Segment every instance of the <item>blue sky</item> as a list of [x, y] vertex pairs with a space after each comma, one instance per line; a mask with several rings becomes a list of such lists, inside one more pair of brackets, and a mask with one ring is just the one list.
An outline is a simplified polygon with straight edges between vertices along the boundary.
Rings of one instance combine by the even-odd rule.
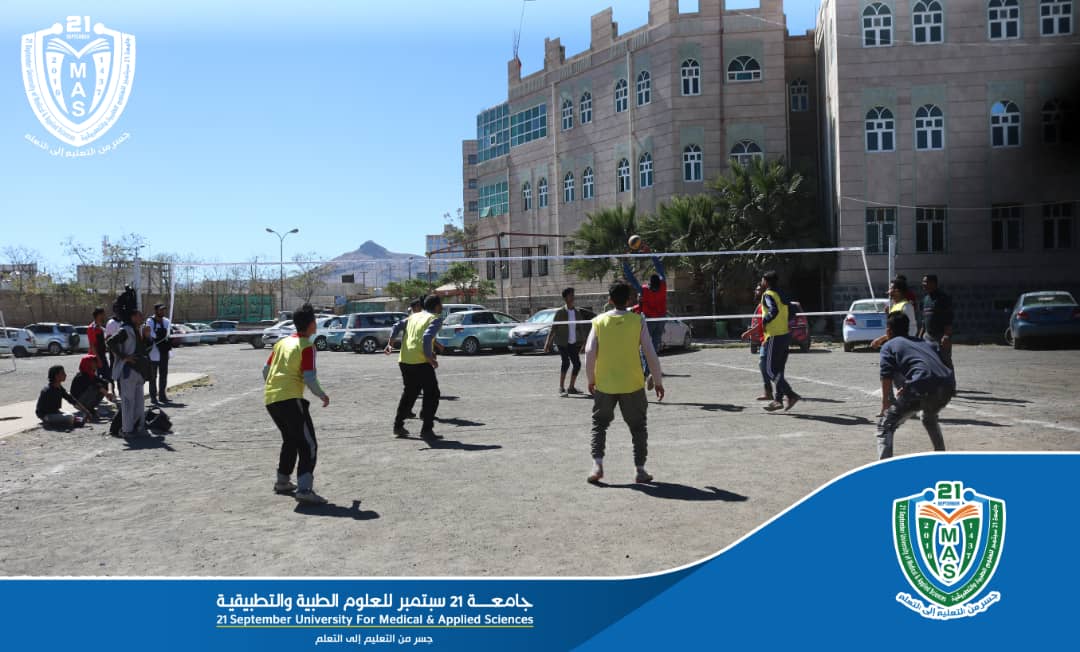
[[[263, 228], [301, 229], [286, 241], [286, 257], [301, 250], [332, 258], [372, 239], [393, 251], [423, 253], [425, 234], [440, 231], [443, 214], [461, 206], [460, 141], [475, 136], [475, 114], [506, 99], [506, 67], [523, 5], [517, 0], [415, 0], [391, 3], [354, 0], [312, 0], [290, 3], [243, 0], [175, 0], [166, 3], [143, 0], [5, 0], [0, 5], [0, 39], [8, 43], [6, 64], [0, 66], [0, 246], [21, 245], [40, 251], [51, 268], [62, 272], [69, 264], [60, 243], [68, 237], [95, 246], [105, 234], [141, 233], [153, 252], [171, 252], [207, 260], [278, 259], [278, 241]], [[59, 145], [37, 121], [26, 100], [16, 53], [20, 35], [47, 27], [75, 12], [137, 37], [135, 84], [124, 115], [97, 147], [127, 131], [131, 138], [107, 155], [74, 160], [53, 157], [25, 142], [25, 134]], [[622, 32], [646, 23], [649, 0], [536, 0], [527, 4], [520, 51], [525, 75], [542, 67], [544, 37], [561, 37], [568, 56], [588, 48], [590, 16], [610, 5]], [[786, 0], [790, 32], [800, 34], [813, 26], [817, 0]], [[728, 7], [755, 6], [757, 2], [729, 0]]]

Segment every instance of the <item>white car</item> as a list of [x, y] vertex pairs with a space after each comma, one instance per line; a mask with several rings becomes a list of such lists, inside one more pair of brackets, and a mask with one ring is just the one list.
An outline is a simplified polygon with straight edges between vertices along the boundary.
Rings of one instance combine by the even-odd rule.
[[[261, 338], [256, 338], [252, 340], [253, 346], [260, 349], [264, 346], [272, 346], [278, 341], [295, 333], [295, 328], [291, 319], [278, 322], [277, 324], [264, 330]], [[260, 342], [262, 346], [259, 346]]]
[[852, 352], [857, 344], [868, 344], [879, 337], [885, 335], [885, 329], [889, 299], [862, 299], [852, 302], [843, 324], [843, 332], [844, 352]]
[[[666, 321], [661, 340], [661, 351], [676, 348], [688, 349], [691, 345], [691, 334], [690, 327], [679, 319]], [[667, 318], [673, 317], [670, 313], [666, 313]]]
[[[312, 343], [318, 351], [326, 351], [329, 347], [328, 338], [335, 333], [344, 333], [344, 325], [348, 316], [323, 315], [317, 317], [317, 330], [315, 335], [312, 339]], [[340, 341], [340, 337], [335, 341]]]
[[24, 329], [16, 328], [5, 328], [0, 330], [0, 352], [9, 353], [17, 357], [23, 357], [34, 355], [38, 352], [38, 348], [33, 336], [30, 332]]

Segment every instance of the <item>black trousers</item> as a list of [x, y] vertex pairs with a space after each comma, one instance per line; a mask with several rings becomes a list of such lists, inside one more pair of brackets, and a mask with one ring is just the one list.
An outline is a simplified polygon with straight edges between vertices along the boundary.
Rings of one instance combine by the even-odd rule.
[[561, 357], [561, 373], [566, 373], [572, 366], [574, 375], [579, 373], [581, 366], [578, 343], [572, 343], [574, 344], [560, 345], [557, 347]]
[[434, 419], [438, 408], [441, 395], [435, 370], [428, 362], [417, 364], [411, 364], [399, 363], [403, 382], [403, 392], [398, 407], [394, 423], [394, 427], [403, 427], [405, 420], [412, 410], [416, 400], [422, 391], [423, 397], [420, 415], [422, 422], [422, 429], [429, 430], [433, 428]]
[[167, 352], [161, 354], [161, 360], [157, 362], [151, 361], [151, 372], [149, 380], [149, 388], [151, 400], [156, 401], [159, 396], [163, 399], [167, 397], [167, 382], [169, 361]]
[[288, 399], [267, 405], [266, 408], [282, 435], [282, 443], [279, 460], [278, 473], [289, 476], [300, 461], [297, 469], [298, 483], [302, 489], [311, 489], [311, 477], [317, 461], [317, 441], [309, 410], [310, 404], [307, 399]]

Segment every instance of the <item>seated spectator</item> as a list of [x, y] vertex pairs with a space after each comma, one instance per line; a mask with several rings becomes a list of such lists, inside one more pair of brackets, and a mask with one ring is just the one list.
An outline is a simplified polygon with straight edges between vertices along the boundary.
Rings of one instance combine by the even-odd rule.
[[76, 408], [80, 407], [77, 401], [61, 386], [66, 379], [66, 374], [62, 366], [56, 365], [49, 368], [48, 373], [48, 384], [40, 393], [35, 412], [43, 424], [51, 426], [72, 427], [83, 424], [82, 416], [61, 412], [62, 401], [65, 400]]
[[71, 387], [71, 393], [83, 407], [91, 411], [87, 416], [92, 419], [98, 417], [96, 409], [103, 399], [115, 400], [114, 396], [108, 389], [108, 384], [100, 375], [101, 362], [99, 357], [89, 353], [81, 359], [78, 372], [74, 378]]

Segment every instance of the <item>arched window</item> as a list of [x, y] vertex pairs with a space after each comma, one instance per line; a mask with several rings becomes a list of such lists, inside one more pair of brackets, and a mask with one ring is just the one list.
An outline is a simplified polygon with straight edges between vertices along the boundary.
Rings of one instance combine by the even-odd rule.
[[594, 175], [592, 167], [587, 167], [583, 170], [582, 183], [582, 199], [584, 200], [594, 198]]
[[1043, 141], [1048, 144], [1062, 144], [1073, 142], [1071, 126], [1074, 118], [1070, 104], [1060, 99], [1052, 99], [1044, 104], [1042, 111]]
[[590, 92], [584, 92], [580, 101], [580, 119], [582, 125], [592, 122], [592, 97]]
[[643, 106], [651, 103], [651, 77], [649, 71], [643, 71], [637, 76], [636, 89], [636, 94], [637, 106]]
[[732, 60], [728, 67], [728, 82], [742, 82], [757, 81], [761, 80], [762, 73], [760, 65], [757, 60], [752, 57], [746, 56], [740, 56]]
[[890, 46], [892, 42], [892, 16], [889, 7], [881, 3], [875, 3], [866, 7], [863, 11], [863, 25], [864, 47], [873, 47]]
[[565, 99], [562, 104], [561, 111], [562, 128], [564, 131], [572, 129], [574, 120], [573, 115], [573, 102], [569, 99]]
[[700, 83], [701, 71], [699, 63], [693, 59], [688, 59], [682, 62], [681, 67], [682, 95], [687, 96], [695, 96], [701, 93]]
[[548, 206], [548, 184], [546, 178], [541, 178], [538, 183], [538, 208], [544, 208]]
[[653, 161], [650, 153], [646, 152], [641, 155], [638, 162], [639, 172], [639, 188], [651, 188], [653, 184]]
[[575, 187], [575, 181], [573, 172], [568, 172], [564, 177], [563, 185], [564, 195], [564, 203], [571, 203], [574, 201]]
[[742, 140], [733, 147], [730, 153], [730, 158], [741, 166], [747, 166], [755, 159], [763, 159], [764, 155], [760, 147], [753, 140]]
[[789, 90], [790, 94], [791, 112], [804, 112], [808, 111], [808, 85], [802, 78], [791, 81]]
[[1072, 22], [1073, 0], [1040, 0], [1040, 28], [1042, 36], [1067, 35], [1072, 33]]
[[1020, 12], [1018, 0], [990, 0], [988, 6], [988, 26], [990, 39], [1015, 39], [1020, 37]]
[[915, 114], [915, 133], [917, 150], [941, 150], [944, 146], [944, 119], [942, 110], [935, 105], [928, 104], [918, 108]]
[[683, 155], [684, 181], [689, 182], [700, 182], [703, 178], [703, 156], [701, 148], [695, 144], [691, 144], [684, 148]]
[[626, 79], [619, 79], [615, 85], [614, 97], [615, 105], [615, 112], [618, 113], [626, 111], [628, 107], [628, 85]]
[[618, 162], [617, 169], [617, 191], [618, 193], [629, 191], [631, 187], [630, 168], [630, 163], [625, 157]]
[[938, 0], [919, 0], [912, 5], [913, 38], [915, 43], [943, 43], [943, 19], [944, 13]]
[[874, 152], [895, 151], [895, 118], [889, 109], [882, 107], [876, 107], [867, 112], [865, 125], [866, 137], [866, 148], [868, 152]]
[[530, 182], [525, 182], [522, 187], [522, 191], [523, 211], [529, 211], [532, 207], [532, 190]]
[[990, 118], [992, 147], [1019, 147], [1021, 143], [1020, 131], [1021, 125], [1021, 115], [1020, 110], [1016, 104], [1008, 100], [1003, 100], [996, 103], [991, 107]]

